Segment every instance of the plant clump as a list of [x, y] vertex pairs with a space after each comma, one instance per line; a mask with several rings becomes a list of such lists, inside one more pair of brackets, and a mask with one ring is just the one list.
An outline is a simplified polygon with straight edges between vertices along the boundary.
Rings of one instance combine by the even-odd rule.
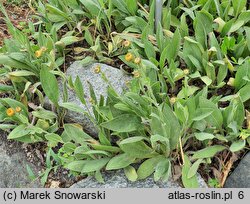
[[[249, 112], [250, 90], [250, 10], [247, 1], [236, 0], [232, 1], [219, 0], [179, 1], [166, 1], [163, 6], [162, 23], [155, 29], [155, 1], [141, 0], [120, 1], [116, 0], [103, 1], [93, 0], [68, 1], [50, 0], [45, 2], [34, 1], [29, 6], [36, 10], [33, 21], [23, 25], [26, 29], [21, 29], [13, 25], [4, 7], [0, 3], [0, 8], [12, 38], [4, 40], [4, 44], [0, 49], [0, 93], [6, 93], [8, 97], [0, 98], [0, 128], [10, 132], [8, 138], [25, 143], [45, 143], [47, 152], [46, 164], [47, 168], [40, 176], [43, 184], [45, 184], [49, 173], [59, 166], [68, 169], [72, 175], [93, 175], [99, 182], [103, 182], [102, 171], [123, 169], [129, 181], [133, 181], [144, 179], [152, 175], [155, 181], [161, 180], [167, 182], [170, 176], [175, 173], [176, 166], [181, 169], [180, 181], [184, 187], [198, 187], [197, 172], [202, 172], [202, 176], [207, 179], [209, 186], [222, 188], [230, 170], [220, 172], [223, 166], [228, 166], [250, 147], [250, 116]], [[73, 89], [82, 104], [87, 106], [83, 86], [79, 76], [74, 80], [65, 74], [68, 63], [73, 60], [79, 60], [84, 66], [96, 61], [123, 67], [133, 77], [127, 83], [127, 89], [123, 94], [119, 94], [109, 85], [107, 100], [102, 97], [98, 100], [90, 83], [89, 85], [93, 115], [90, 110], [86, 112], [68, 100], [67, 88]], [[74, 111], [88, 116], [98, 129], [98, 135], [88, 135], [79, 124], [65, 123], [64, 117], [67, 110]], [[105, 80], [106, 78], [99, 65], [93, 69], [93, 74], [100, 74]], [[44, 106], [45, 96], [52, 104], [50, 109]], [[62, 98], [59, 90], [58, 79], [63, 83]]]

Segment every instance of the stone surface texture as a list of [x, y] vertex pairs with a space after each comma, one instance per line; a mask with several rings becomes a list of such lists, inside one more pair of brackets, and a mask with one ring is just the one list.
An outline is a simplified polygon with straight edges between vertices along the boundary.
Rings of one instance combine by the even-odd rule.
[[38, 169], [32, 164], [27, 161], [26, 156], [22, 151], [20, 145], [20, 144], [13, 142], [15, 143], [11, 143], [6, 139], [6, 135], [4, 132], [0, 131], [0, 188], [32, 188], [41, 187], [41, 186], [38, 181], [34, 182], [30, 180], [27, 172], [26, 165], [29, 165], [34, 172], [38, 171]]
[[245, 155], [245, 156], [240, 162], [236, 169], [233, 172], [228, 178], [226, 182], [224, 187], [227, 188], [250, 188], [250, 152]]
[[[173, 179], [169, 179], [169, 181], [164, 183], [160, 181], [159, 182], [155, 182], [153, 178], [153, 176], [149, 177], [146, 179], [134, 182], [129, 182], [122, 170], [117, 171], [103, 172], [103, 176], [105, 183], [103, 184], [99, 183], [95, 178], [91, 177], [89, 177], [80, 181], [72, 186], [70, 187], [73, 188], [181, 188], [181, 185], [176, 181], [171, 180]], [[199, 184], [200, 188], [207, 188], [207, 186], [204, 180], [198, 175], [199, 179]]]
[[[104, 64], [96, 63], [92, 64], [88, 66], [83, 66], [80, 61], [75, 61], [67, 70], [66, 75], [72, 77], [73, 83], [78, 75], [83, 85], [87, 107], [81, 103], [73, 90], [68, 89], [68, 95], [69, 101], [83, 108], [84, 111], [90, 110], [92, 115], [92, 106], [90, 100], [91, 99], [89, 89], [89, 83], [92, 85], [98, 101], [99, 101], [101, 94], [106, 100], [107, 94], [108, 83], [103, 79], [102, 74], [104, 74], [113, 88], [114, 88], [119, 95], [126, 89], [126, 82], [131, 78], [122, 71], [118, 69]], [[76, 112], [68, 111], [65, 117], [65, 121], [68, 122], [78, 123], [82, 125], [85, 131], [92, 135], [97, 135], [97, 131], [93, 124], [88, 117]], [[63, 88], [61, 82], [59, 86], [61, 95], [60, 98], [62, 98]], [[99, 65], [101, 72], [99, 73], [95, 73], [95, 69]], [[48, 104], [45, 105], [48, 106]]]

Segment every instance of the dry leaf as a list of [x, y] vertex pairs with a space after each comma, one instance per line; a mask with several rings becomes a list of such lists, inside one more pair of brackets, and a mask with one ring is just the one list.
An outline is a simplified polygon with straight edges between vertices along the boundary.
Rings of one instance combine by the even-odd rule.
[[250, 129], [250, 112], [246, 110], [246, 118], [247, 124], [247, 128]]
[[58, 181], [51, 181], [50, 188], [60, 188], [60, 182]]

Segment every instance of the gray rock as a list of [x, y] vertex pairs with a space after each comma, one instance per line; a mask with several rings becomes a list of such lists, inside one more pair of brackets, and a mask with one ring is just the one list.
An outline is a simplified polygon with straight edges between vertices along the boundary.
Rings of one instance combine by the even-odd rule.
[[[129, 182], [122, 170], [117, 171], [103, 172], [103, 176], [105, 183], [103, 184], [99, 183], [95, 178], [91, 177], [86, 178], [71, 186], [71, 188], [181, 188], [181, 186], [177, 181], [173, 181], [173, 179], [169, 179], [169, 181], [164, 183], [160, 181], [159, 182], [155, 182], [153, 178], [153, 176], [149, 177], [146, 179], [134, 182]], [[207, 188], [207, 186], [204, 180], [199, 176], [199, 182], [200, 188]]]
[[[18, 188], [22, 187], [29, 188], [41, 187], [41, 186], [38, 181], [34, 182], [30, 180], [27, 172], [26, 165], [30, 166], [32, 170], [38, 171], [36, 167], [32, 164], [27, 161], [26, 156], [21, 150], [20, 145], [10, 147], [6, 140], [6, 135], [1, 130], [0, 133], [0, 188]], [[9, 149], [12, 148], [11, 150]]]
[[[79, 77], [83, 85], [87, 107], [81, 103], [73, 90], [68, 89], [68, 94], [69, 102], [72, 102], [81, 107], [85, 111], [89, 110], [93, 117], [92, 106], [89, 99], [91, 99], [89, 91], [89, 87], [88, 82], [92, 85], [96, 95], [98, 102], [102, 94], [106, 100], [107, 96], [107, 90], [108, 84], [102, 77], [102, 73], [95, 73], [95, 68], [100, 65], [101, 72], [105, 75], [109, 82], [119, 95], [122, 93], [126, 86], [126, 82], [131, 78], [124, 74], [121, 70], [104, 64], [96, 63], [90, 65], [85, 67], [79, 62], [74, 62], [67, 70], [66, 75], [71, 76], [73, 81], [75, 81], [76, 77]], [[78, 123], [82, 125], [85, 131], [92, 135], [97, 135], [98, 132], [93, 123], [88, 117], [78, 113], [70, 111], [68, 111], [65, 117], [65, 121], [68, 122]], [[60, 98], [62, 99], [63, 86], [60, 82], [60, 91], [61, 95]], [[45, 107], [48, 107], [48, 99], [45, 105]]]
[[250, 188], [250, 153], [248, 153], [241, 161], [237, 167], [233, 172], [228, 178], [226, 182], [224, 187], [227, 188]]

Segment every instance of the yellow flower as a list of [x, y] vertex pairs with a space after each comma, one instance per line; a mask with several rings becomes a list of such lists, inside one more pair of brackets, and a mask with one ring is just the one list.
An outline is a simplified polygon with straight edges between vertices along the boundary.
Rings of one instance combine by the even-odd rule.
[[43, 54], [43, 53], [47, 51], [47, 48], [43, 46], [44, 47], [42, 47], [38, 50], [35, 52], [35, 56], [38, 58], [40, 58]]
[[190, 69], [184, 69], [183, 72], [186, 76], [187, 75], [190, 73], [189, 70]]
[[170, 100], [170, 104], [172, 105], [176, 103], [177, 99], [176, 97], [171, 97]]
[[21, 107], [16, 107], [15, 111], [16, 109], [16, 112], [21, 112], [22, 111]]
[[140, 57], [136, 57], [134, 61], [135, 64], [140, 64], [141, 62], [141, 58]]
[[13, 108], [9, 108], [6, 110], [6, 114], [10, 117], [12, 117], [15, 113], [14, 109]]
[[141, 75], [139, 71], [134, 71], [133, 74], [135, 78], [139, 78]]
[[125, 57], [125, 60], [129, 62], [133, 60], [134, 56], [133, 58], [133, 54], [129, 53], [127, 53]]
[[35, 52], [35, 56], [38, 58], [40, 58], [41, 57], [43, 53], [42, 50], [38, 50]]
[[129, 47], [131, 44], [132, 43], [128, 40], [125, 40], [123, 43], [124, 47]]
[[101, 67], [102, 66], [98, 65], [94, 68], [94, 72], [97, 74], [100, 73], [101, 69]]

